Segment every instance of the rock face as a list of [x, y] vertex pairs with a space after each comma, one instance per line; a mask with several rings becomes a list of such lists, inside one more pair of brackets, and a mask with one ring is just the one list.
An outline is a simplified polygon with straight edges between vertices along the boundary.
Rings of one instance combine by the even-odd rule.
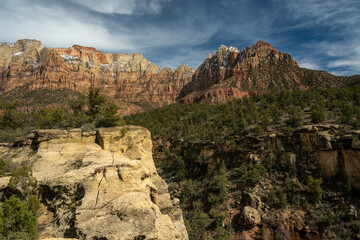
[[[273, 46], [260, 40], [252, 46], [239, 50], [233, 46], [229, 48], [223, 45], [216, 51], [208, 56], [206, 60], [195, 70], [185, 65], [181, 65], [177, 68], [160, 67], [150, 62], [140, 54], [128, 54], [104, 53], [94, 48], [75, 45], [70, 48], [43, 48], [41, 42], [34, 40], [20, 40], [13, 44], [1, 43], [0, 48], [0, 93], [4, 95], [14, 95], [18, 97], [25, 92], [40, 90], [46, 90], [51, 91], [63, 89], [74, 91], [86, 92], [91, 85], [99, 87], [102, 93], [115, 100], [122, 108], [123, 115], [134, 112], [140, 109], [139, 104], [150, 104], [154, 106], [160, 106], [178, 101], [183, 103], [207, 101], [213, 103], [225, 102], [230, 99], [246, 97], [251, 92], [264, 93], [274, 88], [297, 89], [305, 89], [309, 87], [332, 87], [347, 84], [353, 84], [360, 81], [360, 76], [344, 77], [338, 77], [323, 71], [316, 71], [300, 68], [290, 54], [277, 51]], [[28, 95], [26, 101], [37, 96]]]
[[[225, 161], [230, 162], [236, 167], [244, 161], [263, 163], [270, 160], [276, 163], [287, 167], [296, 166], [297, 169], [301, 169], [301, 174], [329, 179], [340, 176], [345, 179], [349, 179], [354, 189], [360, 190], [360, 130], [351, 130], [344, 132], [339, 129], [339, 125], [333, 124], [319, 124], [315, 125], [305, 125], [295, 130], [290, 137], [281, 132], [270, 132], [259, 134], [252, 132], [247, 133], [234, 137], [233, 141], [225, 140], [223, 142], [195, 142], [191, 144], [182, 145], [180, 141], [175, 141], [169, 144], [171, 151], [180, 151], [184, 156], [184, 158], [191, 158], [191, 156], [202, 156], [207, 167], [209, 173], [219, 164], [219, 159]], [[250, 194], [245, 194], [242, 204], [257, 208], [261, 205], [261, 201]], [[155, 149], [156, 154], [160, 154], [160, 149]]]
[[312, 86], [316, 87], [320, 86], [325, 87], [334, 86], [338, 86], [344, 83], [345, 78], [337, 77], [326, 72], [316, 71], [300, 68], [298, 64], [294, 61], [290, 54], [277, 51], [273, 46], [260, 40], [251, 47], [247, 47], [240, 50], [234, 47], [229, 48], [223, 45], [216, 51], [208, 56], [204, 63], [199, 66], [194, 75], [191, 82], [185, 85], [180, 94], [178, 100], [185, 103], [194, 102], [206, 101], [214, 103], [224, 102], [230, 99], [239, 98], [247, 95], [251, 92], [264, 93], [273, 88], [294, 89], [305, 89]]
[[71, 48], [43, 48], [41, 42], [34, 40], [19, 40], [14, 44], [2, 43], [0, 46], [0, 92], [5, 93], [20, 87], [25, 87], [27, 91], [39, 89], [46, 89], [52, 91], [58, 89], [68, 89], [82, 92], [86, 92], [91, 85], [95, 85], [101, 89], [102, 93], [120, 102], [149, 102], [157, 106], [161, 106], [169, 103], [174, 102], [180, 91], [185, 84], [190, 81], [194, 70], [187, 66], [182, 65], [175, 69], [164, 67], [160, 67], [150, 62], [140, 54], [127, 54], [103, 53], [93, 48], [75, 45]]
[[[178, 205], [178, 199], [171, 200], [165, 181], [158, 176], [152, 157], [152, 144], [149, 131], [143, 128], [131, 126], [101, 129], [96, 132], [83, 132], [79, 129], [69, 131], [65, 130], [41, 130], [33, 132], [26, 140], [16, 147], [8, 148], [2, 145], [1, 156], [12, 161], [18, 165], [27, 164], [31, 166], [42, 190], [41, 200], [47, 208], [48, 214], [39, 217], [40, 238], [63, 237], [67, 238], [90, 239], [188, 239], [187, 234], [182, 217], [182, 213]], [[53, 221], [44, 221], [48, 218]]]

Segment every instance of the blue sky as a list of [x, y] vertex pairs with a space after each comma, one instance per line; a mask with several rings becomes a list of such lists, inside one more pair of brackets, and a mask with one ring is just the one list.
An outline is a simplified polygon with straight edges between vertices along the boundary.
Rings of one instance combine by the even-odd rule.
[[337, 75], [349, 75], [360, 74], [360, 0], [202, 0], [0, 0], [0, 42], [14, 42], [19, 39], [30, 38], [42, 41], [44, 46], [53, 47], [70, 47], [74, 44], [94, 47], [105, 52], [141, 53], [148, 59], [156, 64], [174, 67], [181, 64], [186, 64], [195, 68], [199, 66], [207, 56], [222, 44], [242, 48], [253, 44], [260, 39], [268, 42], [282, 52], [289, 52], [300, 65], [312, 69], [325, 70]]

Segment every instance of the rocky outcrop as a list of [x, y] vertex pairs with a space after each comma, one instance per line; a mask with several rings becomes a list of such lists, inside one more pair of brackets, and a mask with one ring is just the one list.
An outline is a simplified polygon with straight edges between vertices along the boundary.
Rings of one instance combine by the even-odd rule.
[[264, 93], [274, 88], [291, 89], [305, 89], [309, 87], [321, 87], [338, 86], [344, 84], [345, 78], [335, 76], [323, 71], [316, 71], [300, 68], [290, 54], [280, 52], [271, 45], [260, 40], [251, 47], [247, 47], [240, 50], [234, 47], [229, 48], [223, 45], [214, 53], [210, 53], [204, 63], [199, 66], [194, 75], [191, 82], [185, 85], [180, 94], [178, 100], [185, 103], [206, 101], [212, 103], [225, 102], [230, 99], [239, 98], [247, 95], [251, 92]]
[[[231, 221], [223, 221], [224, 229], [231, 224], [234, 230], [234, 234], [231, 239], [279, 239], [280, 235], [285, 236], [280, 239], [334, 239], [343, 233], [337, 233], [347, 227], [351, 228], [358, 223], [358, 217], [359, 207], [357, 194], [360, 189], [360, 144], [360, 130], [352, 130], [350, 126], [333, 124], [302, 125], [290, 133], [283, 129], [279, 130], [269, 127], [266, 132], [257, 133], [250, 126], [247, 131], [235, 132], [213, 141], [206, 141], [198, 139], [193, 140], [177, 138], [155, 142], [154, 156], [157, 161], [165, 165], [168, 160], [163, 153], [168, 151], [182, 157], [187, 168], [188, 173], [202, 176], [197, 178], [196, 186], [206, 186], [223, 161], [226, 165], [228, 197], [222, 207], [227, 210], [225, 219], [231, 219]], [[310, 175], [320, 183], [316, 189], [317, 193], [321, 192], [321, 199], [312, 199], [315, 188], [309, 183]], [[343, 238], [354, 239], [358, 232], [346, 233]], [[171, 172], [167, 175], [170, 186], [176, 186], [176, 181], [171, 182]], [[174, 187], [173, 194], [178, 194], [183, 189]], [[336, 213], [338, 218], [338, 223], [331, 222]]]
[[[311, 175], [325, 179], [330, 179], [335, 177], [339, 177], [345, 179], [349, 179], [353, 187], [358, 190], [360, 189], [360, 131], [356, 130], [349, 130], [345, 132], [336, 124], [318, 124], [316, 125], [305, 125], [295, 130], [291, 136], [289, 136], [282, 132], [269, 132], [260, 134], [251, 132], [244, 133], [240, 135], [230, 136], [230, 139], [225, 139], [220, 142], [206, 142], [200, 141], [182, 145], [182, 141], [174, 141], [169, 144], [169, 148], [173, 151], [180, 151], [184, 158], [191, 159], [195, 156], [201, 156], [210, 173], [221, 161], [226, 161], [229, 167], [237, 167], [245, 161], [256, 163], [256, 162], [263, 163], [270, 160], [276, 164], [286, 166], [287, 169], [293, 166], [302, 170], [297, 173], [304, 176]], [[253, 196], [245, 194], [243, 201], [245, 204], [257, 209], [262, 202], [253, 198]], [[160, 152], [154, 157], [161, 158]], [[160, 149], [155, 149], [156, 152], [160, 151]]]
[[41, 188], [41, 200], [44, 205], [43, 215], [39, 217], [40, 239], [59, 237], [85, 239], [188, 239], [181, 212], [178, 199], [171, 200], [165, 181], [161, 179], [157, 173], [152, 157], [152, 144], [149, 131], [140, 127], [127, 126], [112, 128], [102, 128], [94, 132], [84, 132], [79, 129], [69, 130], [42, 130], [34, 131], [26, 140], [22, 141], [11, 147], [1, 146], [1, 156], [18, 165], [27, 164], [31, 166]]
[[102, 93], [115, 100], [119, 103], [124, 102], [137, 102], [135, 103], [147, 102], [159, 106], [174, 102], [180, 91], [185, 84], [190, 81], [194, 70], [187, 66], [182, 65], [175, 69], [164, 67], [160, 67], [150, 62], [140, 54], [127, 54], [105, 53], [90, 47], [84, 47], [75, 45], [71, 48], [43, 48], [41, 42], [34, 40], [19, 40], [14, 44], [2, 43], [0, 46], [0, 92], [4, 94], [21, 87], [25, 87], [27, 92], [38, 89], [46, 89], [52, 91], [58, 89], [67, 89], [84, 92], [92, 85], [99, 87]]

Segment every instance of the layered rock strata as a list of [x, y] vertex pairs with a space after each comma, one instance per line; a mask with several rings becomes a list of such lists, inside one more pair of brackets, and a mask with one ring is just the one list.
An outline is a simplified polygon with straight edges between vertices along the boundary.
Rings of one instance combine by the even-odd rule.
[[193, 76], [192, 81], [185, 85], [177, 100], [184, 103], [205, 101], [214, 103], [225, 102], [230, 99], [239, 98], [248, 95], [252, 92], [256, 92], [261, 94], [275, 88], [280, 89], [305, 89], [309, 87], [321, 87], [340, 86], [345, 84], [345, 78], [335, 76], [323, 71], [317, 71], [301, 68], [289, 53], [284, 53], [277, 51], [272, 45], [261, 40], [251, 47], [247, 47], [240, 50], [234, 47], [229, 48], [223, 45], [213, 53], [209, 53], [207, 58], [197, 69]]
[[[0, 147], [0, 156], [18, 165], [26, 164], [32, 167], [34, 175], [39, 182], [41, 190], [41, 200], [47, 213], [39, 217], [40, 238], [54, 238], [69, 237], [81, 239], [188, 239], [181, 212], [178, 199], [171, 200], [165, 181], [161, 179], [157, 173], [152, 157], [152, 144], [149, 131], [141, 127], [128, 126], [112, 128], [102, 128], [95, 132], [83, 132], [79, 129], [69, 130], [42, 130], [34, 131], [26, 140], [18, 142], [11, 147], [4, 145]], [[7, 184], [2, 184], [3, 189]]]
[[[251, 132], [240, 135], [231, 136], [231, 140], [224, 140], [221, 142], [195, 142], [191, 144], [182, 145], [182, 141], [174, 141], [169, 144], [170, 151], [179, 151], [187, 158], [191, 159], [195, 156], [201, 156], [208, 169], [208, 172], [212, 172], [221, 161], [226, 161], [229, 166], [238, 167], [243, 161], [263, 163], [270, 160], [276, 164], [285, 166], [289, 168], [294, 165], [298, 170], [298, 174], [305, 176], [312, 175], [319, 178], [328, 179], [339, 177], [343, 179], [349, 179], [354, 189], [360, 190], [360, 130], [349, 130], [345, 132], [336, 124], [317, 124], [315, 125], [305, 125], [295, 130], [293, 134], [289, 136], [281, 132], [269, 132], [261, 134]], [[155, 149], [156, 157], [160, 162], [162, 158], [161, 147], [162, 145]]]
[[174, 102], [180, 91], [185, 84], [190, 81], [194, 70], [184, 64], [175, 69], [166, 67], [161, 67], [148, 61], [145, 57], [140, 54], [129, 54], [103, 53], [95, 48], [85, 47], [75, 45], [71, 48], [55, 48], [43, 47], [41, 42], [34, 40], [19, 40], [14, 44], [2, 43], [0, 46], [0, 92], [5, 93], [20, 87], [26, 87], [26, 91], [30, 91], [38, 89], [46, 89], [52, 91], [58, 89], [68, 89], [82, 92], [86, 92], [92, 84], [100, 88], [102, 93], [120, 102], [149, 102], [157, 106], [161, 106], [169, 103]]
[[140, 54], [130, 54], [104, 53], [94, 48], [75, 45], [70, 48], [55, 48], [43, 47], [40, 41], [32, 40], [20, 40], [13, 44], [1, 43], [0, 48], [0, 93], [17, 95], [17, 91], [21, 93], [34, 91], [39, 89], [52, 91], [61, 89], [65, 89], [73, 91], [86, 92], [90, 86], [94, 85], [100, 88], [102, 93], [115, 100], [123, 108], [122, 113], [127, 114], [141, 110], [145, 103], [154, 106], [162, 106], [176, 101], [184, 103], [197, 102], [223, 103], [229, 100], [246, 96], [253, 92], [262, 94], [272, 89], [305, 89], [311, 87], [336, 87], [360, 82], [360, 76], [344, 77], [338, 77], [324, 71], [318, 71], [301, 68], [290, 54], [278, 51], [270, 44], [260, 40], [252, 46], [239, 50], [233, 46], [229, 48], [223, 45], [213, 53], [210, 53], [203, 63], [195, 70], [185, 65], [181, 65], [175, 69], [158, 66], [150, 62]]

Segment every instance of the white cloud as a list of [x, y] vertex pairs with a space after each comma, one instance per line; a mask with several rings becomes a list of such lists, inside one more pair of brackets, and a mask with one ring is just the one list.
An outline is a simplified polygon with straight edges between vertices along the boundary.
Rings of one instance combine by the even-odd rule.
[[321, 67], [318, 63], [312, 62], [299, 62], [299, 66], [305, 68], [315, 70], [320, 70], [321, 68]]
[[168, 66], [174, 68], [175, 68], [181, 63], [188, 65], [188, 66], [196, 69], [206, 58], [209, 52], [208, 50], [194, 50], [190, 48], [183, 48], [185, 49], [180, 49], [176, 54], [169, 57], [164, 58], [159, 61], [158, 64], [164, 66]]
[[91, 46], [96, 45], [97, 48], [105, 48], [109, 46], [117, 46], [117, 48], [132, 48], [131, 42], [125, 36], [115, 35], [108, 31], [104, 24], [100, 19], [77, 15], [60, 7], [52, 6], [47, 7], [40, 5], [32, 4], [25, 0], [12, 0], [4, 3], [0, 13], [0, 32], [6, 33], [0, 40], [13, 41], [24, 38], [33, 38], [42, 41], [46, 46], [69, 47], [76, 43]]
[[294, 17], [302, 18], [306, 17], [310, 17], [309, 21], [311, 21], [312, 25], [317, 24], [331, 25], [338, 24], [342, 24], [346, 23], [351, 24], [355, 23], [359, 21], [358, 9], [355, 6], [360, 3], [356, 0], [304, 0], [300, 1], [294, 0], [287, 0], [286, 3], [287, 8], [295, 14]]
[[142, 14], [155, 14], [161, 11], [163, 4], [172, 0], [70, 0], [70, 1], [79, 5], [84, 6], [96, 12], [99, 12], [109, 14], [117, 13], [118, 14], [131, 14], [135, 12]]
[[340, 60], [330, 61], [330, 62], [327, 66], [332, 68], [341, 67], [349, 67], [355, 70], [356, 69], [360, 69], [360, 59], [353, 59], [349, 60]]
[[331, 57], [326, 64], [326, 67], [333, 69], [331, 73], [335, 73], [338, 75], [348, 75], [359, 74], [360, 70], [360, 39], [354, 38], [356, 39], [348, 39], [342, 42], [334, 42], [327, 40], [314, 45], [314, 46], [317, 51], [327, 55]]
[[330, 69], [333, 74], [340, 75], [346, 75], [359, 74], [360, 70], [360, 27], [360, 16], [359, 12], [360, 6], [360, 1], [356, 0], [304, 0], [300, 1], [294, 0], [290, 0], [286, 2], [286, 6], [297, 19], [308, 25], [308, 28], [320, 29], [326, 26], [327, 32], [322, 33], [320, 42], [310, 42], [303, 45], [310, 50], [310, 55], [317, 59], [320, 55], [327, 56], [327, 62], [323, 62], [323, 65]]
[[[14, 42], [20, 39], [26, 38], [35, 39], [42, 41], [44, 46], [53, 47], [70, 47], [75, 44], [94, 47], [103, 51], [124, 52], [130, 53], [135, 52], [143, 53], [146, 58], [146, 53], [153, 48], [163, 48], [184, 46], [185, 48], [208, 41], [211, 36], [216, 33], [220, 26], [216, 24], [205, 24], [200, 26], [194, 23], [194, 19], [188, 18], [183, 18], [181, 23], [176, 23], [172, 26], [157, 25], [143, 23], [134, 28], [130, 27], [114, 18], [105, 18], [100, 14], [90, 13], [86, 10], [82, 11], [73, 11], [69, 6], [55, 5], [57, 4], [41, 5], [36, 2], [31, 2], [27, 0], [14, 0], [10, 1], [5, 1], [0, 10], [0, 31], [5, 34], [0, 37], [0, 41]], [[185, 64], [194, 65], [193, 58], [189, 50], [187, 60], [185, 54], [176, 61], [176, 57], [171, 57], [170, 63], [162, 62], [156, 64], [172, 65]], [[160, 9], [160, 3], [170, 0], [153, 0], [148, 2], [150, 11], [154, 13]], [[115, 5], [125, 1], [116, 1], [106, 0], [105, 2], [111, 3], [108, 9], [99, 7], [102, 11], [107, 12], [120, 11]], [[102, 1], [87, 1], [85, 2], [75, 1], [82, 5], [94, 3], [93, 8], [96, 8], [102, 4]], [[128, 13], [135, 11], [131, 4], [137, 0], [126, 1], [127, 5], [126, 10]], [[139, 4], [137, 10], [141, 6], [146, 6]], [[202, 57], [205, 58], [206, 54]]]

